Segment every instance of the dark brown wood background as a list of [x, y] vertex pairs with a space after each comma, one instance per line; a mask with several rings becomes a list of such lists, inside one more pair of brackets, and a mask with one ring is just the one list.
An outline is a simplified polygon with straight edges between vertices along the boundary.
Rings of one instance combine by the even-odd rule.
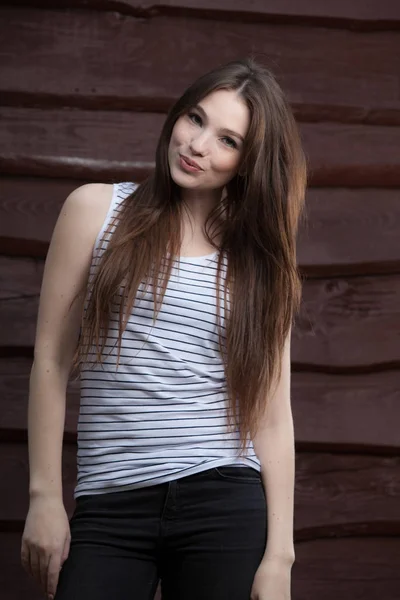
[[[297, 459], [295, 531], [297, 560], [293, 572], [293, 600], [399, 599], [400, 580], [400, 58], [400, 5], [399, 1], [229, 0], [58, 0], [56, 10], [51, 0], [2, 0], [0, 12], [0, 187], [0, 387], [0, 586], [2, 600], [40, 598], [20, 566], [19, 546], [28, 504], [28, 475], [26, 425], [28, 381], [44, 258], [59, 209], [68, 192], [84, 181], [141, 180], [152, 166], [155, 145], [166, 110], [194, 78], [215, 65], [253, 52], [270, 65], [287, 91], [300, 124], [310, 168], [310, 187], [307, 198], [308, 225], [301, 230], [298, 255], [306, 278], [301, 316], [293, 335], [293, 408], [295, 420]], [[75, 469], [75, 433], [78, 404], [77, 386], [70, 386], [64, 448], [65, 502], [71, 512]]]

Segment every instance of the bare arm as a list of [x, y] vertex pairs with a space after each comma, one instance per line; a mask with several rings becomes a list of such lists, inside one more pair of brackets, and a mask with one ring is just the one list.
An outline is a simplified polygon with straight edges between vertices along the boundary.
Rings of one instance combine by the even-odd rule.
[[282, 371], [280, 379], [268, 406], [265, 420], [253, 442], [255, 451], [261, 462], [261, 473], [267, 499], [268, 521], [268, 536], [264, 559], [276, 559], [290, 565], [294, 562], [294, 544], [293, 537], [295, 464], [294, 433], [293, 422], [290, 400], [290, 333], [287, 338], [282, 359]]
[[54, 230], [46, 261], [40, 297], [33, 363], [30, 380], [28, 420], [30, 472], [30, 495], [49, 494], [62, 498], [61, 473], [61, 453], [65, 413], [66, 389], [73, 355], [78, 339], [84, 294], [69, 308], [77, 292], [86, 288], [93, 245], [105, 215], [95, 204], [101, 205], [101, 194], [109, 193], [108, 186], [88, 185], [77, 189], [65, 201]]
[[[28, 414], [29, 465], [30, 469], [30, 506], [22, 542], [22, 560], [24, 565], [40, 582], [45, 592], [49, 589], [47, 568], [51, 559], [49, 570], [53, 573], [58, 572], [69, 531], [62, 499], [62, 476], [61, 469], [62, 447], [66, 402], [66, 389], [73, 355], [79, 335], [81, 315], [94, 242], [106, 214], [111, 198], [111, 187], [97, 184], [83, 186], [72, 193], [65, 202], [55, 226], [46, 261], [40, 296], [33, 364], [30, 379]], [[80, 290], [84, 291], [77, 301], [69, 308], [75, 296]]]

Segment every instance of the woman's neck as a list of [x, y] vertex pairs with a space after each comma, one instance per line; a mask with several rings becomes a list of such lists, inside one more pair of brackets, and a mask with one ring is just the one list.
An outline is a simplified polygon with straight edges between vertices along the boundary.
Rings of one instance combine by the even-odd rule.
[[183, 200], [184, 206], [183, 216], [195, 229], [203, 228], [208, 216], [221, 200], [222, 190], [209, 190], [203, 191], [183, 189], [181, 191], [181, 199]]

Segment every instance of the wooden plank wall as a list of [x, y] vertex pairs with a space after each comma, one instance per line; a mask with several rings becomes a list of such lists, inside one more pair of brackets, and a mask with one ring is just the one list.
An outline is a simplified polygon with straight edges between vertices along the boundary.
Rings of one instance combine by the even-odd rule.
[[[0, 585], [3, 600], [40, 598], [19, 565], [19, 544], [28, 504], [26, 422], [28, 380], [43, 264], [54, 223], [64, 198], [77, 184], [90, 181], [141, 180], [152, 166], [155, 145], [166, 110], [193, 78], [216, 64], [254, 52], [270, 65], [287, 91], [300, 124], [310, 167], [310, 187], [307, 198], [308, 226], [301, 231], [298, 256], [306, 278], [301, 315], [293, 335], [293, 406], [296, 429], [297, 466], [295, 531], [297, 560], [293, 572], [293, 600], [399, 599], [400, 580], [400, 241], [400, 96], [399, 91], [400, 5], [397, 0], [316, 2], [312, 0], [164, 0], [58, 0], [56, 10], [51, 0], [3, 0], [0, 11], [0, 165], [1, 173], [0, 220], [0, 548], [1, 564]], [[71, 385], [65, 435], [64, 460], [65, 502], [71, 512], [75, 469], [75, 432], [78, 404], [77, 385]]]

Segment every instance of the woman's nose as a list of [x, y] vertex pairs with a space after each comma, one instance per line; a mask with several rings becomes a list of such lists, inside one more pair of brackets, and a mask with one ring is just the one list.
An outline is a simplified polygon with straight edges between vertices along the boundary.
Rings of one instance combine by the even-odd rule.
[[203, 131], [201, 134], [192, 139], [189, 145], [190, 149], [194, 154], [203, 155], [207, 152], [208, 141], [207, 140], [207, 136], [206, 136]]

